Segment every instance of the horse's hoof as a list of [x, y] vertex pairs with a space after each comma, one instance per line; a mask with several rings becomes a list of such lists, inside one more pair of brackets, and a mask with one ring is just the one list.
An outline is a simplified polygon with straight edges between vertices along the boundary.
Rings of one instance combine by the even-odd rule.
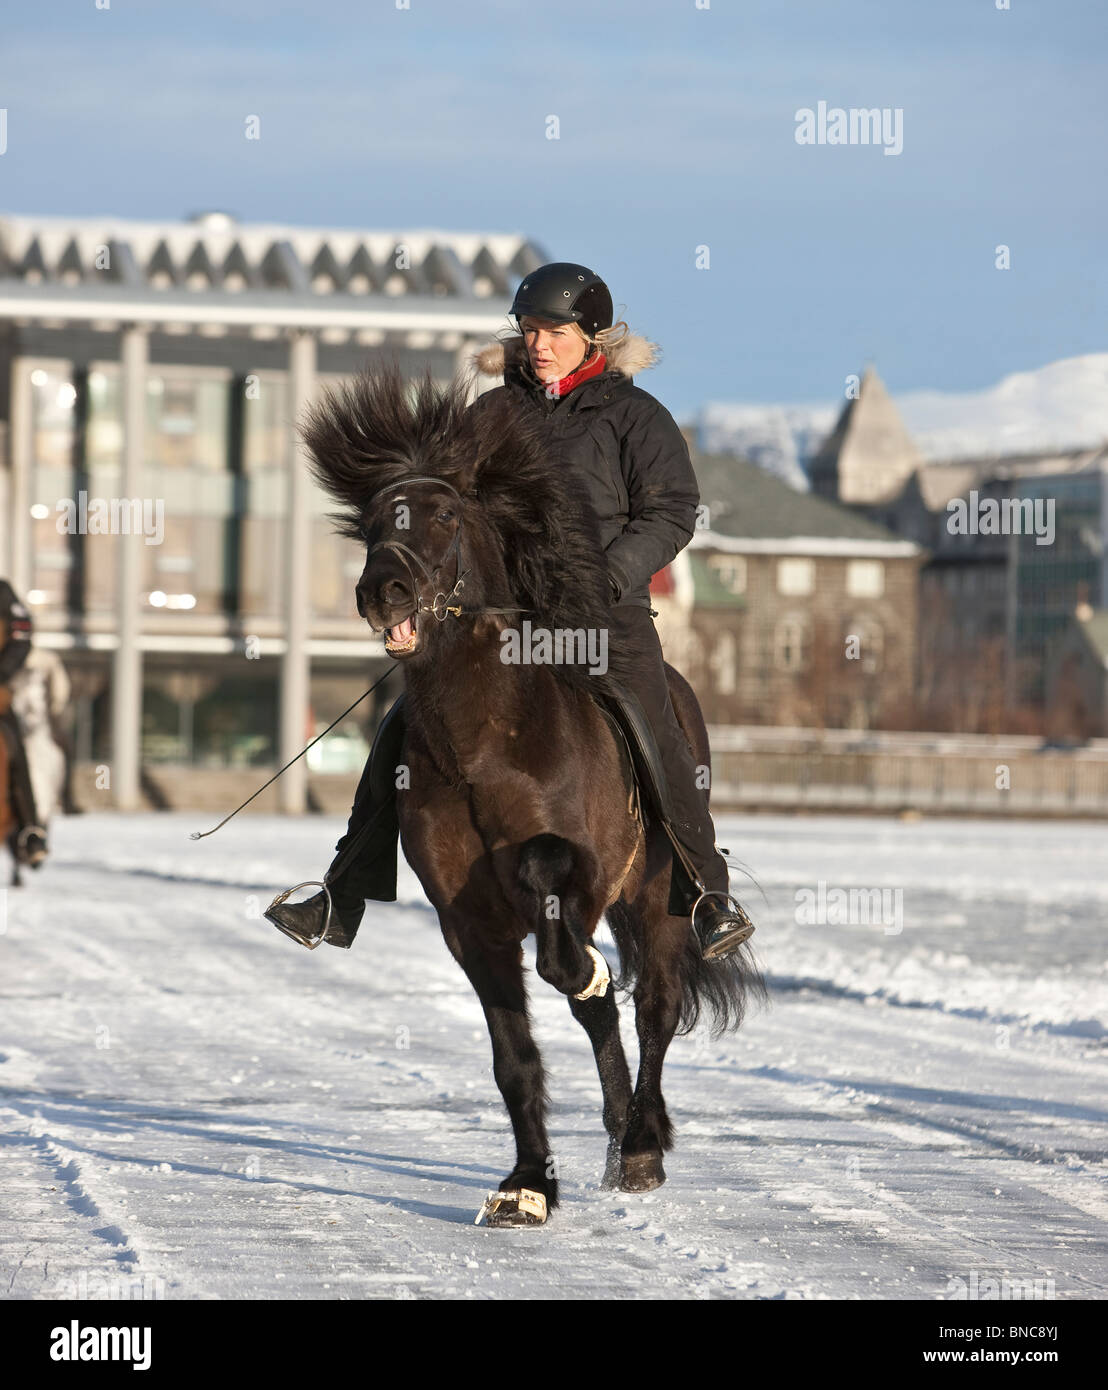
[[547, 1217], [547, 1203], [544, 1194], [527, 1188], [489, 1193], [473, 1224], [480, 1224], [484, 1219], [489, 1227], [506, 1228], [518, 1228], [536, 1226], [546, 1223]]
[[645, 1153], [635, 1155], [624, 1156], [621, 1161], [620, 1189], [635, 1193], [649, 1191], [661, 1186], [667, 1180], [660, 1153]]

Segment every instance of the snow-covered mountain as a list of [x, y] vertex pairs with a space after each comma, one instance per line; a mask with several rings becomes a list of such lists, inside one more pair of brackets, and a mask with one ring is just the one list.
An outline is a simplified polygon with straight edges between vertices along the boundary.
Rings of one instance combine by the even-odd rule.
[[815, 407], [784, 405], [741, 405], [709, 404], [703, 408], [698, 423], [698, 443], [708, 453], [732, 453], [742, 456], [797, 490], [808, 490], [808, 481], [804, 465], [834, 425], [838, 411], [830, 406]]
[[905, 424], [924, 457], [935, 460], [1092, 447], [1108, 441], [1108, 353], [1097, 353], [1058, 361], [1037, 369], [1011, 374], [994, 386], [980, 392], [954, 393], [915, 391], [895, 399]]
[[[962, 393], [920, 390], [897, 396], [893, 400], [922, 457], [934, 461], [1096, 446], [1108, 440], [1108, 353], [1096, 353], [1057, 361], [1037, 369], [1011, 374], [986, 390]], [[795, 487], [805, 487], [803, 467], [834, 424], [842, 407], [841, 403], [774, 405], [711, 403], [703, 408], [697, 422], [700, 445], [705, 451], [739, 453]]]

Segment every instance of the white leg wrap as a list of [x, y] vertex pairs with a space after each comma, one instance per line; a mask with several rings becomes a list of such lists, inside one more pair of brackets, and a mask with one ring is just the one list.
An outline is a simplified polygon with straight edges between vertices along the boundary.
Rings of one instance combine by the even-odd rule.
[[586, 945], [585, 949], [592, 958], [594, 963], [594, 970], [591, 980], [585, 989], [573, 997], [579, 1000], [585, 1000], [593, 996], [602, 997], [606, 994], [611, 979], [609, 967], [603, 955], [591, 945]]

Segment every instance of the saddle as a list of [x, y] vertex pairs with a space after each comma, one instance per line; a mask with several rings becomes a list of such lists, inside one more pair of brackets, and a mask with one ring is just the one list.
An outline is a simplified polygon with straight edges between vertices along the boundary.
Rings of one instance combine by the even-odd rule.
[[[674, 848], [668, 909], [670, 915], [687, 916], [701, 889], [671, 827], [673, 816], [666, 776], [655, 737], [640, 703], [632, 691], [615, 685], [612, 696], [593, 694], [593, 701], [611, 729], [620, 753], [621, 763], [632, 788], [628, 811], [637, 817], [646, 831], [656, 819], [666, 832]], [[404, 731], [404, 694], [400, 694], [389, 709], [378, 727], [370, 753], [370, 781], [373, 803], [377, 808], [392, 807], [395, 795], [394, 772]], [[373, 838], [373, 854], [387, 853], [386, 837], [391, 841], [393, 870], [398, 829], [394, 815], [374, 818], [344, 851], [343, 862], [362, 852], [365, 840]], [[395, 900], [395, 880], [390, 876], [393, 891], [387, 900]], [[332, 874], [338, 874], [339, 864], [332, 867]]]

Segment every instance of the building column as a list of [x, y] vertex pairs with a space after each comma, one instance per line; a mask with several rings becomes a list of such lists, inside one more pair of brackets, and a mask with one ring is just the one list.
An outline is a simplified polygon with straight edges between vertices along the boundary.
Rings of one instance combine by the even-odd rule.
[[7, 495], [3, 500], [7, 540], [2, 573], [25, 604], [32, 577], [32, 537], [30, 512], [33, 462], [33, 390], [27, 360], [17, 356], [12, 359], [10, 370], [9, 452], [10, 470], [7, 476]]
[[[142, 659], [139, 643], [141, 625], [142, 531], [116, 536], [118, 589], [116, 599], [116, 622], [118, 641], [113, 657], [112, 680], [112, 798], [117, 809], [128, 811], [140, 808], [142, 693]], [[123, 330], [121, 363], [123, 450], [119, 497], [133, 499], [143, 496], [145, 452], [145, 405], [148, 356], [148, 331], [145, 326], [131, 324]]]
[[[283, 765], [303, 750], [310, 703], [310, 662], [309, 658], [311, 553], [313, 489], [305, 454], [294, 425], [314, 395], [317, 357], [316, 340], [311, 332], [295, 332], [291, 338], [289, 358], [289, 401], [291, 420], [289, 428], [287, 508], [285, 532], [285, 627], [286, 645], [281, 672], [279, 765]], [[278, 781], [280, 809], [287, 814], [303, 814], [307, 808], [307, 760], [301, 758]]]

